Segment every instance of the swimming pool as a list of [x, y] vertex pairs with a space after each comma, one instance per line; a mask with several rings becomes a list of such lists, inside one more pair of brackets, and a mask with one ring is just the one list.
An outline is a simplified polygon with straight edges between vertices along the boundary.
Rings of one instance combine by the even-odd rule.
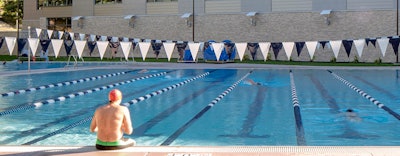
[[[328, 70], [316, 69], [152, 69], [145, 73], [141, 73], [136, 69], [117, 69], [90, 70], [7, 76], [1, 77], [0, 100], [0, 145], [59, 145], [80, 146], [95, 145], [96, 134], [89, 132], [89, 124], [95, 108], [107, 102], [107, 94], [113, 88], [119, 88], [124, 94], [123, 104], [129, 107], [134, 127], [134, 133], [128, 137], [135, 139], [139, 146], [221, 146], [239, 145], [260, 146], [290, 145], [327, 146], [367, 146], [400, 145], [399, 124], [399, 79], [397, 70], [389, 69], [385, 70], [333, 69]], [[348, 121], [343, 114], [349, 108], [353, 109], [362, 120], [359, 122]], [[251, 85], [247, 82], [250, 78], [262, 85]]]

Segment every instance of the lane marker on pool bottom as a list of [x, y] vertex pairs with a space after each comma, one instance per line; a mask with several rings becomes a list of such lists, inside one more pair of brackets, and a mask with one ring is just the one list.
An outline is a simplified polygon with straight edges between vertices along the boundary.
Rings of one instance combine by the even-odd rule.
[[384, 110], [399, 120], [400, 120], [400, 115], [395, 112], [380, 102], [375, 98], [374, 98], [365, 92], [355, 86], [348, 81], [339, 76], [333, 72], [329, 70], [326, 70], [330, 73], [337, 79], [339, 80], [358, 93], [362, 96], [367, 99], [374, 104], [380, 108]]
[[126, 72], [121, 72], [113, 73], [97, 76], [90, 77], [78, 79], [78, 80], [67, 81], [56, 83], [35, 87], [24, 89], [13, 91], [6, 93], [2, 93], [0, 97], [12, 96], [18, 94], [20, 94], [28, 92], [32, 92], [38, 90], [42, 90], [48, 88], [58, 87], [70, 85], [79, 83], [91, 81], [109, 77], [111, 77], [126, 74], [131, 72], [133, 71], [124, 71]]
[[294, 81], [294, 77], [291, 69], [290, 71], [290, 76], [291, 90], [292, 100], [294, 111], [294, 115], [296, 123], [296, 132], [297, 144], [301, 146], [305, 146], [306, 144], [305, 136], [302, 121], [300, 109], [300, 105], [298, 99], [298, 97], [296, 91], [296, 86]]
[[65, 96], [62, 96], [52, 99], [43, 100], [38, 102], [25, 104], [24, 105], [20, 105], [16, 107], [12, 107], [2, 112], [0, 112], [0, 117], [5, 115], [20, 111], [29, 109], [52, 103], [54, 103], [60, 101], [64, 101], [67, 99], [73, 98], [79, 96], [88, 94], [106, 89], [113, 88], [113, 87], [125, 84], [131, 83], [136, 81], [145, 79], [153, 77], [161, 76], [166, 74], [169, 72], [162, 72], [160, 73], [154, 74], [141, 77], [125, 81], [112, 84], [105, 86], [95, 88], [86, 90], [87, 91], [82, 91], [74, 93], [69, 94]]
[[[136, 103], [150, 98], [160, 94], [171, 90], [191, 82], [200, 78], [202, 78], [210, 74], [212, 72], [210, 71], [192, 78], [176, 84], [170, 86], [165, 88], [140, 97], [133, 100], [122, 104], [120, 105], [129, 106]], [[92, 119], [93, 115], [91, 115], [81, 120], [76, 122], [57, 130], [45, 135], [35, 139], [21, 145], [30, 145], [46, 139], [55, 135], [59, 134], [89, 121]], [[158, 94], [153, 94], [153, 93], [157, 93]]]
[[169, 145], [186, 130], [192, 124], [203, 115], [212, 107], [215, 105], [228, 94], [242, 81], [252, 73], [252, 71], [251, 71], [245, 75], [240, 79], [232, 85], [219, 95], [213, 100], [205, 107], [191, 119], [182, 126], [177, 130], [170, 136], [160, 145], [165, 146]]

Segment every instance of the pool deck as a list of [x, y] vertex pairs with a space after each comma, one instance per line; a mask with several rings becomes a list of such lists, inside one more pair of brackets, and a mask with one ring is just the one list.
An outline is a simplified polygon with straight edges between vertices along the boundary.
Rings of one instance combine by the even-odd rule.
[[[105, 151], [96, 150], [94, 146], [7, 146], [0, 146], [0, 155], [24, 155], [28, 156], [37, 155], [41, 155], [90, 156], [116, 155], [121, 156], [129, 155], [146, 156], [231, 156], [254, 155], [292, 156], [310, 156], [314, 155], [325, 156], [400, 156], [400, 146], [137, 146], [121, 150]], [[57, 72], [72, 71], [94, 69], [114, 69], [118, 68], [125, 69], [244, 69], [242, 68], [251, 69], [375, 69], [391, 69], [395, 70], [400, 69], [400, 66], [380, 67], [349, 67], [337, 66], [333, 67], [327, 66], [302, 66], [280, 65], [252, 64], [239, 64], [231, 63], [221, 64], [199, 63], [134, 63], [121, 63], [110, 65], [89, 67], [63, 68], [61, 71], [59, 68], [51, 69], [39, 69], [27, 71], [8, 71], [0, 72], [0, 76], [11, 76]]]

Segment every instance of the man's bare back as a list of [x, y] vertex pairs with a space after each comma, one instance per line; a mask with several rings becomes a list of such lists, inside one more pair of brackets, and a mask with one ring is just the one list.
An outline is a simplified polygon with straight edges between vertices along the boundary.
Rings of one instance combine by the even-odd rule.
[[123, 138], [123, 134], [131, 134], [133, 130], [131, 122], [130, 114], [128, 108], [120, 105], [122, 98], [122, 92], [115, 90], [111, 91], [109, 96], [110, 102], [109, 104], [100, 107], [96, 110], [90, 126], [90, 132], [97, 132], [97, 140], [98, 140], [96, 144], [102, 143], [106, 144], [108, 143], [119, 142]]

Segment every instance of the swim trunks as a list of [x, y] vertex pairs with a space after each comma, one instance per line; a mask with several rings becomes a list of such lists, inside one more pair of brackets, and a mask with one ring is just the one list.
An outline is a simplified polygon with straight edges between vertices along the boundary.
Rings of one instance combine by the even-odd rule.
[[126, 138], [121, 138], [120, 140], [113, 142], [105, 142], [98, 139], [97, 138], [96, 144], [96, 148], [100, 150], [114, 150], [126, 148], [132, 146], [133, 146], [137, 143], [132, 139]]

